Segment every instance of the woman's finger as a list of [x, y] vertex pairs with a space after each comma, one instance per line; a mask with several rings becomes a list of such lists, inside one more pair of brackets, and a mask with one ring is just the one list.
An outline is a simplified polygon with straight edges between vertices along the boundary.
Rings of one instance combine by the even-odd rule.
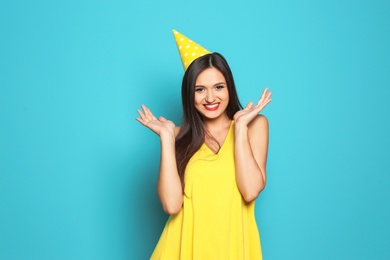
[[142, 111], [138, 109], [137, 112], [141, 117], [143, 116], [143, 112]]
[[258, 104], [262, 103], [265, 99], [267, 95], [268, 88], [265, 88], [257, 104]]
[[139, 118], [137, 118], [135, 119], [143, 125], [146, 126], [146, 125], [145, 121]]
[[252, 108], [253, 104], [253, 101], [250, 101], [246, 106], [244, 109], [245, 110], [250, 110], [248, 109]]
[[148, 108], [144, 105], [142, 105], [142, 107], [146, 116], [150, 116], [151, 112], [149, 109], [150, 108]]
[[148, 117], [153, 115], [149, 108], [144, 105], [142, 105], [145, 115], [148, 116]]
[[[263, 93], [262, 97], [261, 98], [258, 102], [257, 105], [261, 105], [262, 103], [266, 103], [267, 101], [268, 99], [269, 101], [271, 94], [272, 96], [272, 92], [267, 92], [269, 93]], [[267, 88], [266, 90], [268, 90]]]
[[269, 98], [266, 100], [261, 104], [259, 104], [259, 112], [265, 108], [265, 107], [273, 100]]
[[157, 120], [157, 119], [150, 110], [150, 109], [145, 106], [145, 108], [149, 117], [153, 120]]
[[145, 115], [141, 110], [137, 110], [138, 114], [139, 114], [141, 119], [144, 120], [145, 120], [146, 116]]
[[263, 102], [256, 105], [256, 106], [257, 113], [261, 113], [259, 112], [264, 109], [272, 100], [270, 97], [270, 95], [267, 95], [267, 97]]

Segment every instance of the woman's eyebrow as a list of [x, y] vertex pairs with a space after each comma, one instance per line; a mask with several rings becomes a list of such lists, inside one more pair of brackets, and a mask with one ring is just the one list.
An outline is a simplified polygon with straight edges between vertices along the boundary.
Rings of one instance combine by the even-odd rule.
[[[226, 83], [224, 82], [219, 82], [217, 83], [216, 83], [212, 86], [223, 85], [221, 84], [226, 85]], [[206, 87], [203, 85], [195, 85], [195, 87]]]

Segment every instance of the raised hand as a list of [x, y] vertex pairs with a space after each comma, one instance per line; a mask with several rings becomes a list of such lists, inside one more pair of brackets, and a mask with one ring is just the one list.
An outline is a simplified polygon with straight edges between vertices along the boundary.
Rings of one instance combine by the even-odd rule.
[[249, 102], [245, 108], [237, 112], [234, 116], [235, 124], [240, 124], [247, 125], [264, 109], [267, 104], [271, 102], [271, 98], [270, 97], [272, 93], [268, 92], [268, 88], [266, 88], [263, 92], [261, 97], [255, 106], [252, 106], [255, 104], [251, 101]]
[[150, 110], [149, 108], [148, 108], [144, 105], [142, 105], [142, 110], [138, 109], [137, 111], [140, 116], [140, 117], [135, 119], [138, 121], [143, 125], [151, 130], [160, 136], [164, 134], [171, 134], [173, 137], [174, 135], [175, 124], [172, 121], [168, 120], [161, 116], [157, 119]]

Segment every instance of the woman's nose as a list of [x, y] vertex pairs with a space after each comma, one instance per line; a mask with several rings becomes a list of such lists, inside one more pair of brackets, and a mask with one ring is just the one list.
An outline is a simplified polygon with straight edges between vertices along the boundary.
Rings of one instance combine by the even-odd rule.
[[206, 102], [211, 103], [214, 101], [215, 101], [215, 96], [213, 91], [208, 91], [207, 94], [206, 98]]

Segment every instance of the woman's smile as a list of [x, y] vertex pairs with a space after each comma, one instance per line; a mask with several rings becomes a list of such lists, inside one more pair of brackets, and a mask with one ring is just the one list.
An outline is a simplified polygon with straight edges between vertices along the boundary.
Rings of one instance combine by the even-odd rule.
[[221, 103], [217, 102], [219, 103], [208, 104], [204, 104], [204, 106], [206, 109], [206, 110], [210, 111], [214, 111], [218, 109], [219, 108], [219, 104]]

